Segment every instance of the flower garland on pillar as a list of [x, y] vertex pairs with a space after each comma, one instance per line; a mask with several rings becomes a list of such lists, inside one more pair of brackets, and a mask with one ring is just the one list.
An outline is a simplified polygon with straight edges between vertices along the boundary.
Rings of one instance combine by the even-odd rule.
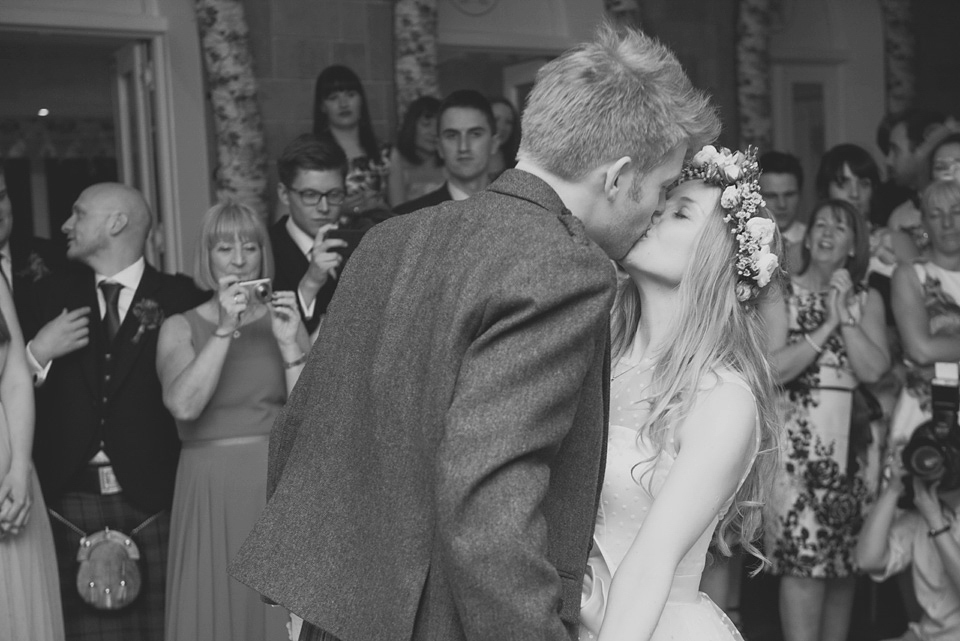
[[888, 113], [898, 113], [911, 106], [915, 97], [915, 79], [914, 56], [915, 37], [913, 32], [911, 0], [879, 0], [883, 17], [884, 27], [886, 106]]
[[437, 33], [438, 17], [436, 0], [397, 0], [394, 12], [395, 76], [398, 122], [402, 122], [402, 118], [409, 104], [419, 96], [430, 95], [439, 96], [439, 86], [437, 70]]
[[772, 148], [773, 130], [771, 111], [770, 77], [769, 68], [770, 13], [769, 0], [740, 0], [738, 22], [737, 61], [740, 143], [741, 148], [753, 145], [764, 151]]
[[230, 198], [247, 201], [266, 217], [265, 191], [267, 185], [266, 156], [262, 120], [257, 99], [257, 89], [247, 37], [248, 32], [241, 0], [195, 0], [207, 81], [216, 132], [218, 167], [216, 173], [215, 186], [218, 199]]

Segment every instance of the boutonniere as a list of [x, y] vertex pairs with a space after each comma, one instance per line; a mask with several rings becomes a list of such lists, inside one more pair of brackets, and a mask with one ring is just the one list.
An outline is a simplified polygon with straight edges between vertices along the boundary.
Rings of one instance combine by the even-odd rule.
[[29, 277], [33, 283], [35, 282], [52, 272], [46, 265], [42, 257], [37, 252], [31, 252], [28, 258], [26, 266], [15, 273], [20, 277]]
[[132, 340], [136, 344], [145, 332], [158, 329], [163, 322], [165, 318], [163, 310], [157, 302], [151, 299], [142, 299], [132, 308], [132, 312], [139, 321], [139, 328]]

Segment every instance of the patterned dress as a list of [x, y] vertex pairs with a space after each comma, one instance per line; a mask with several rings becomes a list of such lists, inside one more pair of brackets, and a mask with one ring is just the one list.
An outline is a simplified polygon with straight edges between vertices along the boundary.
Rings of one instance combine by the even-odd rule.
[[[780, 391], [779, 410], [784, 428], [781, 469], [769, 502], [766, 518], [766, 550], [775, 574], [812, 578], [842, 578], [854, 573], [853, 552], [863, 520], [862, 511], [868, 492], [860, 453], [850, 452], [850, 424], [853, 390], [857, 384], [839, 333], [834, 333], [827, 340], [818, 359]], [[825, 317], [825, 293], [809, 291], [793, 281], [788, 288], [789, 325], [788, 344], [804, 340], [803, 335], [821, 326]]]
[[[923, 289], [924, 303], [928, 316], [930, 334], [960, 336], [960, 272], [949, 271], [929, 262], [918, 262], [913, 265]], [[894, 412], [891, 427], [891, 439], [894, 444], [907, 441], [915, 428], [923, 422], [931, 418], [931, 383], [934, 369], [932, 365], [922, 366], [906, 361], [906, 383], [901, 393]]]

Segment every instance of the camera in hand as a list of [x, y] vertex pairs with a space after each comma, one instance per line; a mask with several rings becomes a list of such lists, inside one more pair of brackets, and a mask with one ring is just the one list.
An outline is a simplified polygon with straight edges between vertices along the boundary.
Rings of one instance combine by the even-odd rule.
[[238, 285], [242, 287], [247, 288], [250, 292], [251, 297], [265, 304], [271, 301], [273, 292], [271, 280], [267, 278], [239, 282]]
[[[960, 386], [957, 363], [936, 363], [935, 376], [931, 384], [932, 407], [933, 417], [917, 427], [902, 452], [902, 459], [907, 475], [920, 479], [929, 485], [939, 480], [939, 490], [945, 491], [960, 488], [960, 428], [957, 423], [960, 406]], [[912, 481], [904, 479], [905, 494], [900, 503], [901, 507], [910, 507], [913, 503]]]

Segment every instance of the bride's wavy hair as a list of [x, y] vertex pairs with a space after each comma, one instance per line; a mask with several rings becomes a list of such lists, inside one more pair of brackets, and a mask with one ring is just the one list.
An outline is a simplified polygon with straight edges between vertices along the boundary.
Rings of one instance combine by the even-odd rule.
[[[761, 302], [781, 285], [782, 272], [756, 297], [746, 302], [738, 302], [735, 291], [737, 246], [719, 203], [720, 191], [717, 187], [718, 202], [714, 212], [707, 218], [678, 288], [680, 301], [672, 332], [665, 342], [666, 348], [658, 357], [647, 399], [653, 407], [642, 432], [656, 447], [656, 458], [665, 449], [671, 426], [679, 425], [692, 410], [698, 389], [719, 369], [729, 369], [742, 376], [756, 398], [760, 439], [759, 454], [715, 531], [715, 548], [728, 557], [734, 544], [738, 544], [764, 564], [769, 563], [754, 543], [761, 536], [762, 508], [778, 465], [780, 429], [775, 407], [775, 381], [766, 357], [766, 334], [760, 312]], [[631, 279], [620, 270], [616, 296], [611, 315], [612, 349], [614, 362], [625, 354], [635, 337], [641, 313], [639, 293]], [[776, 233], [773, 249], [781, 255], [780, 238]]]

